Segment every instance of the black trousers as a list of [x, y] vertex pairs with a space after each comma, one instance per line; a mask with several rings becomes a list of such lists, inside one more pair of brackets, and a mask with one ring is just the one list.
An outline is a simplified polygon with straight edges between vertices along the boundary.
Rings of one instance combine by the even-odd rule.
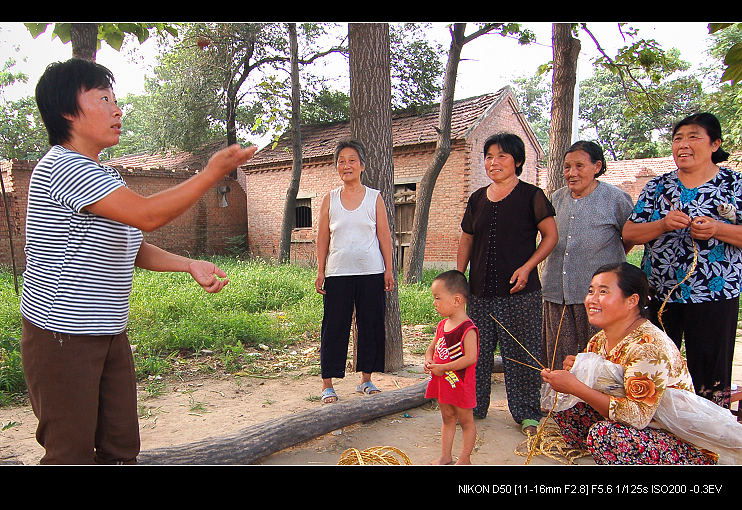
[[358, 334], [355, 371], [364, 373], [383, 372], [384, 368], [385, 340], [385, 302], [384, 279], [383, 274], [326, 277], [324, 284], [326, 293], [323, 297], [324, 311], [321, 333], [321, 341], [320, 358], [322, 379], [344, 377], [349, 345], [352, 317], [355, 309]]
[[[662, 315], [662, 322], [668, 335], [679, 348], [685, 343], [685, 352], [688, 368], [691, 375], [696, 393], [729, 409], [734, 349], [739, 305], [739, 298], [732, 299], [699, 303], [667, 303]], [[662, 327], [658, 319], [658, 312], [663, 300], [653, 297], [650, 303], [650, 318], [655, 325]]]

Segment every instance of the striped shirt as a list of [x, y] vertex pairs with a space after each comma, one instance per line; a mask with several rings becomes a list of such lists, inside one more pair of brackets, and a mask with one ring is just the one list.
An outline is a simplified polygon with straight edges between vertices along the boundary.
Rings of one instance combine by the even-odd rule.
[[104, 335], [120, 333], [125, 329], [128, 317], [134, 262], [143, 238], [141, 230], [89, 213], [83, 209], [126, 184], [117, 171], [60, 146], [54, 146], [38, 163], [34, 169], [29, 184], [25, 250], [26, 262], [20, 308], [23, 316], [37, 327], [56, 332], [86, 335]]

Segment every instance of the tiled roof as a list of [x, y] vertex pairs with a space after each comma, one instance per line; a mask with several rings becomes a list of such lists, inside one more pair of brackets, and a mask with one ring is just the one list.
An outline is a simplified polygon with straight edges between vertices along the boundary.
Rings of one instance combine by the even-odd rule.
[[168, 151], [163, 153], [153, 154], [144, 154], [127, 155], [113, 158], [104, 162], [106, 165], [128, 169], [140, 169], [147, 170], [160, 169], [173, 172], [185, 171], [192, 173], [203, 168], [211, 155], [220, 148], [227, 144], [223, 141], [216, 141], [205, 145], [202, 149], [195, 152], [175, 151]]
[[[131, 169], [160, 169], [170, 171], [191, 171], [203, 168], [209, 156], [225, 143], [216, 141], [197, 153], [183, 152], [169, 152], [161, 154], [141, 154], [122, 156], [106, 161], [108, 165]], [[424, 143], [436, 143], [437, 133], [439, 105], [435, 105], [429, 112], [421, 114], [408, 113], [393, 116], [392, 121], [393, 143], [395, 147]], [[496, 92], [455, 101], [453, 106], [451, 126], [451, 138], [455, 140], [465, 138], [469, 130], [482, 120], [489, 109], [505, 97], [509, 91], [509, 87], [505, 87]], [[349, 121], [328, 124], [302, 126], [302, 134], [303, 158], [308, 159], [332, 155], [337, 141], [350, 135]], [[258, 151], [246, 167], [254, 167], [281, 161], [291, 161], [290, 137], [285, 133], [274, 147], [268, 146]]]
[[[393, 116], [392, 121], [393, 143], [394, 147], [426, 143], [436, 143], [437, 137], [439, 104], [430, 111], [422, 114], [402, 114]], [[465, 138], [469, 130], [479, 122], [490, 108], [506, 96], [510, 87], [504, 87], [497, 92], [455, 101], [453, 106], [451, 126], [451, 136], [453, 140]], [[305, 159], [332, 155], [337, 141], [350, 135], [349, 121], [330, 124], [302, 126], [302, 151]], [[291, 160], [290, 137], [284, 134], [274, 148], [268, 147], [262, 149], [251, 159], [246, 168]]]
[[672, 156], [657, 158], [648, 158], [629, 160], [607, 161], [606, 165], [607, 169], [605, 173], [599, 179], [617, 186], [624, 182], [634, 182], [639, 175], [650, 175], [654, 177], [674, 170], [676, 167]]
[[[637, 177], [644, 176], [654, 177], [675, 170], [676, 166], [672, 156], [665, 157], [636, 159], [630, 160], [609, 160], [606, 165], [607, 169], [606, 173], [599, 177], [600, 180], [614, 185], [619, 186], [623, 183], [632, 183], [636, 181]], [[730, 156], [729, 161], [722, 162], [719, 165], [738, 171], [742, 171], [742, 151], [734, 153]], [[547, 172], [545, 168], [539, 168], [539, 185], [544, 188], [546, 187]]]

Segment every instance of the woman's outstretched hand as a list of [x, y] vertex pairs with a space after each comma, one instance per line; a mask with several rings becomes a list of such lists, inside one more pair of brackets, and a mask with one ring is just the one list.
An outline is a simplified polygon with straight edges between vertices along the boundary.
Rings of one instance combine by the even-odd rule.
[[226, 277], [226, 273], [214, 264], [207, 261], [196, 260], [189, 264], [189, 272], [194, 279], [206, 292], [213, 293], [219, 292], [229, 281]]

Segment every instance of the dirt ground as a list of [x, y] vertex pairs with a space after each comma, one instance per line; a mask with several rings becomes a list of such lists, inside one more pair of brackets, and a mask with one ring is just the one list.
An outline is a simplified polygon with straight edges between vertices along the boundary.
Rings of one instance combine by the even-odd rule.
[[[316, 341], [289, 347], [284, 352], [256, 351], [253, 356], [262, 360], [263, 374], [257, 376], [242, 372], [229, 374], [219, 369], [217, 361], [206, 356], [184, 362], [177, 375], [161, 381], [144, 381], [139, 384], [139, 402], [141, 449], [145, 450], [183, 444], [235, 432], [274, 418], [325, 405], [320, 402], [321, 380], [317, 373], [318, 345]], [[369, 448], [387, 446], [398, 450], [392, 455], [402, 464], [405, 455], [412, 465], [427, 465], [440, 454], [440, 414], [434, 401], [428, 401], [422, 406], [347, 427], [275, 453], [258, 461], [263, 465], [337, 465], [345, 451], [352, 449], [362, 452]], [[502, 374], [493, 374], [492, 402], [487, 419], [477, 420], [478, 436], [472, 460], [477, 465], [525, 465], [527, 458], [526, 439], [508, 413]], [[37, 421], [29, 405], [0, 409], [0, 464], [37, 465], [44, 452], [34, 438]], [[423, 358], [419, 347], [427, 344], [430, 337], [419, 328], [405, 328], [404, 368], [396, 373], [374, 374], [373, 381], [384, 393], [428, 379], [422, 369]], [[336, 380], [335, 387], [340, 399], [374, 398], [355, 392], [361, 375], [349, 371], [344, 379]], [[529, 465], [558, 465], [562, 462], [543, 455], [534, 455]], [[454, 443], [454, 457], [460, 446], [460, 429]], [[592, 464], [592, 459], [580, 458], [576, 464]], [[152, 395], [153, 382], [162, 390]]]

